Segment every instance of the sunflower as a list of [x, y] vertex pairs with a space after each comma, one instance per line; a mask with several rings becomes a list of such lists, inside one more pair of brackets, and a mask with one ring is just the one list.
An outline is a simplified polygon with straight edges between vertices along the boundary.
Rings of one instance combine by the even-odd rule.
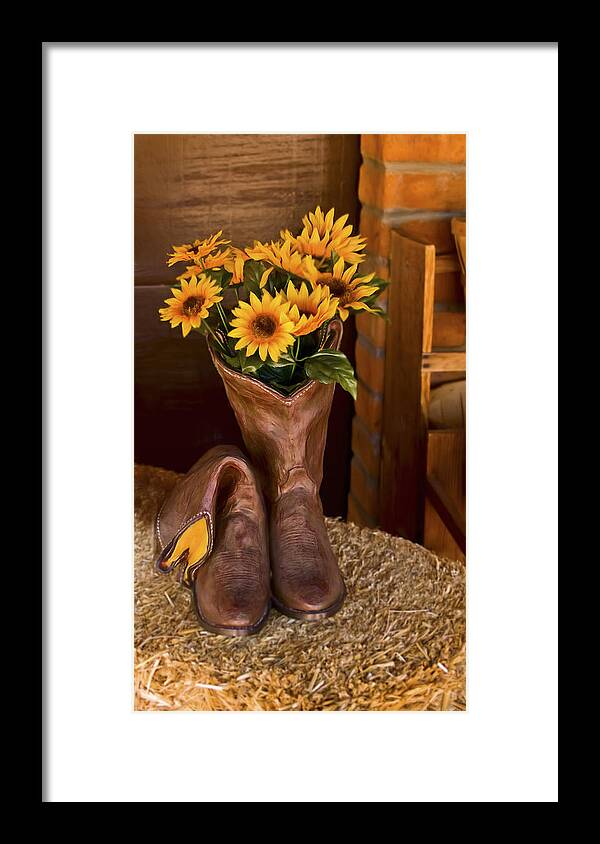
[[[305, 278], [306, 275], [303, 263], [302, 256], [297, 251], [292, 251], [293, 247], [292, 241], [264, 243], [255, 240], [254, 247], [247, 247], [246, 252], [252, 259], [269, 263], [275, 267], [282, 269], [289, 273]], [[261, 280], [261, 286], [264, 286], [262, 279]]]
[[302, 255], [308, 255], [319, 260], [324, 260], [330, 258], [334, 252], [337, 257], [342, 257], [348, 263], [355, 264], [359, 263], [365, 259], [365, 255], [359, 254], [365, 247], [366, 239], [359, 236], [352, 236], [353, 226], [345, 225], [348, 219], [348, 213], [334, 221], [335, 208], [330, 209], [325, 216], [319, 206], [313, 211], [303, 217], [303, 228], [299, 236], [295, 237], [287, 230], [281, 231], [281, 237], [285, 243], [290, 243], [295, 250]]
[[159, 309], [160, 319], [164, 321], [170, 321], [171, 327], [174, 328], [181, 324], [183, 336], [187, 336], [192, 328], [198, 328], [203, 320], [209, 315], [209, 309], [214, 304], [221, 301], [223, 297], [218, 295], [221, 291], [218, 285], [206, 276], [192, 277], [189, 282], [182, 278], [181, 289], [171, 288], [174, 298], [166, 299], [165, 303], [169, 307]]
[[266, 360], [268, 354], [274, 362], [278, 361], [281, 353], [287, 349], [294, 341], [292, 333], [294, 326], [288, 315], [289, 304], [283, 303], [280, 293], [273, 297], [265, 290], [260, 300], [254, 293], [250, 293], [250, 302], [240, 302], [238, 307], [233, 310], [235, 318], [230, 323], [235, 327], [228, 335], [239, 339], [235, 346], [235, 350], [244, 349], [247, 356], [253, 355], [257, 350], [262, 361]]
[[321, 284], [328, 288], [331, 295], [337, 297], [339, 301], [338, 306], [340, 317], [344, 321], [349, 317], [349, 309], [363, 309], [375, 313], [373, 309], [362, 300], [377, 292], [379, 288], [368, 284], [375, 275], [374, 273], [361, 277], [353, 278], [357, 268], [357, 264], [351, 264], [346, 270], [343, 258], [338, 259], [333, 268], [333, 272], [323, 272], [316, 268], [313, 258], [307, 258], [306, 266], [310, 281], [314, 289]]
[[173, 246], [173, 253], [168, 253], [168, 257], [167, 264], [169, 267], [180, 261], [192, 261], [197, 264], [200, 264], [200, 260], [212, 252], [220, 245], [227, 245], [231, 241], [221, 240], [222, 230], [220, 231], [206, 239], [204, 241], [196, 240], [191, 244], [184, 244], [180, 246]]
[[230, 258], [230, 250], [228, 249], [223, 251], [219, 251], [213, 255], [211, 254], [200, 259], [201, 264], [195, 264], [186, 267], [186, 272], [176, 277], [178, 282], [184, 279], [190, 279], [201, 275], [206, 271], [213, 269], [218, 269], [226, 266]]
[[335, 315], [338, 305], [338, 299], [331, 296], [329, 289], [320, 285], [316, 285], [310, 294], [306, 284], [302, 282], [300, 289], [295, 288], [290, 280], [285, 293], [285, 300], [290, 304], [289, 316], [294, 324], [293, 336], [303, 336], [316, 330]]
[[244, 282], [244, 270], [245, 264], [249, 257], [245, 251], [236, 247], [232, 247], [224, 264], [225, 269], [233, 275], [229, 284], [236, 285]]

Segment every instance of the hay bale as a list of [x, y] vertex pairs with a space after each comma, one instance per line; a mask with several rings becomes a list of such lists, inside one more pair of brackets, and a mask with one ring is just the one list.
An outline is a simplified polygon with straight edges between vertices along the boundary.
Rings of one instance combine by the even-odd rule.
[[287, 618], [273, 610], [268, 623], [257, 637], [229, 638], [208, 633], [199, 628], [190, 601], [190, 593], [170, 577], [155, 573], [152, 564], [152, 531], [156, 510], [179, 476], [174, 472], [138, 465], [135, 480], [135, 708], [139, 710], [463, 710], [465, 706], [464, 663], [465, 631], [465, 572], [463, 563], [442, 559], [418, 545], [377, 530], [365, 529], [334, 519], [327, 519], [328, 532], [349, 590], [343, 610], [330, 619], [312, 624]]

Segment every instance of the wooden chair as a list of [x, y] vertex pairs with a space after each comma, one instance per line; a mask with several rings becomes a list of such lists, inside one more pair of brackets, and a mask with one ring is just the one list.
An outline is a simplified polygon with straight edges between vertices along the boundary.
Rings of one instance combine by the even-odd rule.
[[457, 256], [460, 264], [461, 272], [461, 279], [464, 287], [466, 290], [466, 223], [464, 220], [454, 219], [451, 222], [451, 232], [454, 238]]
[[438, 553], [465, 559], [465, 427], [431, 430], [428, 419], [432, 379], [464, 378], [466, 368], [464, 304], [448, 306], [436, 301], [436, 280], [461, 273], [463, 286], [466, 249], [465, 221], [452, 222], [452, 232], [457, 249], [446, 254], [436, 254], [436, 246], [407, 236], [400, 231], [392, 232], [391, 261], [390, 272], [393, 283], [389, 287], [381, 461], [380, 480], [380, 524], [386, 531], [420, 542]]

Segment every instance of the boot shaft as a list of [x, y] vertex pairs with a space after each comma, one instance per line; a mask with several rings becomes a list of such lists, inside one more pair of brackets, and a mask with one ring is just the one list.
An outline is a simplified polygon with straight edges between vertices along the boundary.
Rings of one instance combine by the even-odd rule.
[[228, 399], [236, 417], [247, 450], [267, 496], [272, 502], [290, 486], [304, 485], [309, 492], [318, 493], [323, 477], [323, 459], [329, 414], [335, 385], [311, 381], [289, 397], [282, 396], [257, 380], [233, 371], [213, 355], [214, 364], [223, 381]]
[[[313, 380], [300, 387], [290, 396], [284, 397], [257, 379], [239, 373], [226, 366], [211, 350], [213, 362], [223, 381], [228, 399], [233, 409], [246, 447], [266, 495], [272, 503], [283, 493], [293, 488], [303, 487], [311, 494], [318, 495], [323, 475], [323, 460], [329, 415], [334, 392], [335, 384], [324, 384]], [[330, 324], [331, 348], [339, 348], [342, 332], [341, 322], [335, 321]]]

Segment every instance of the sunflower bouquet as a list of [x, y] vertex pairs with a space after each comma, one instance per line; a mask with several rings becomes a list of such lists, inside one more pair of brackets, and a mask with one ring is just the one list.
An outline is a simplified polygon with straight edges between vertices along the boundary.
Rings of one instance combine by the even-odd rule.
[[260, 381], [284, 396], [289, 396], [308, 380], [339, 384], [356, 398], [356, 380], [351, 363], [340, 350], [328, 347], [329, 325], [334, 318], [345, 322], [352, 313], [362, 310], [382, 316], [376, 300], [388, 283], [373, 273], [361, 274], [359, 266], [365, 259], [366, 239], [352, 233], [347, 214], [335, 219], [334, 208], [325, 213], [318, 207], [303, 218], [301, 231], [296, 236], [286, 229], [281, 231], [280, 240], [239, 248], [222, 238], [222, 230], [205, 239], [173, 247], [167, 261], [169, 267], [183, 262], [186, 266], [164, 307], [159, 310], [160, 318], [175, 328], [180, 326], [184, 338], [194, 331], [205, 335], [212, 351], [230, 368]]

